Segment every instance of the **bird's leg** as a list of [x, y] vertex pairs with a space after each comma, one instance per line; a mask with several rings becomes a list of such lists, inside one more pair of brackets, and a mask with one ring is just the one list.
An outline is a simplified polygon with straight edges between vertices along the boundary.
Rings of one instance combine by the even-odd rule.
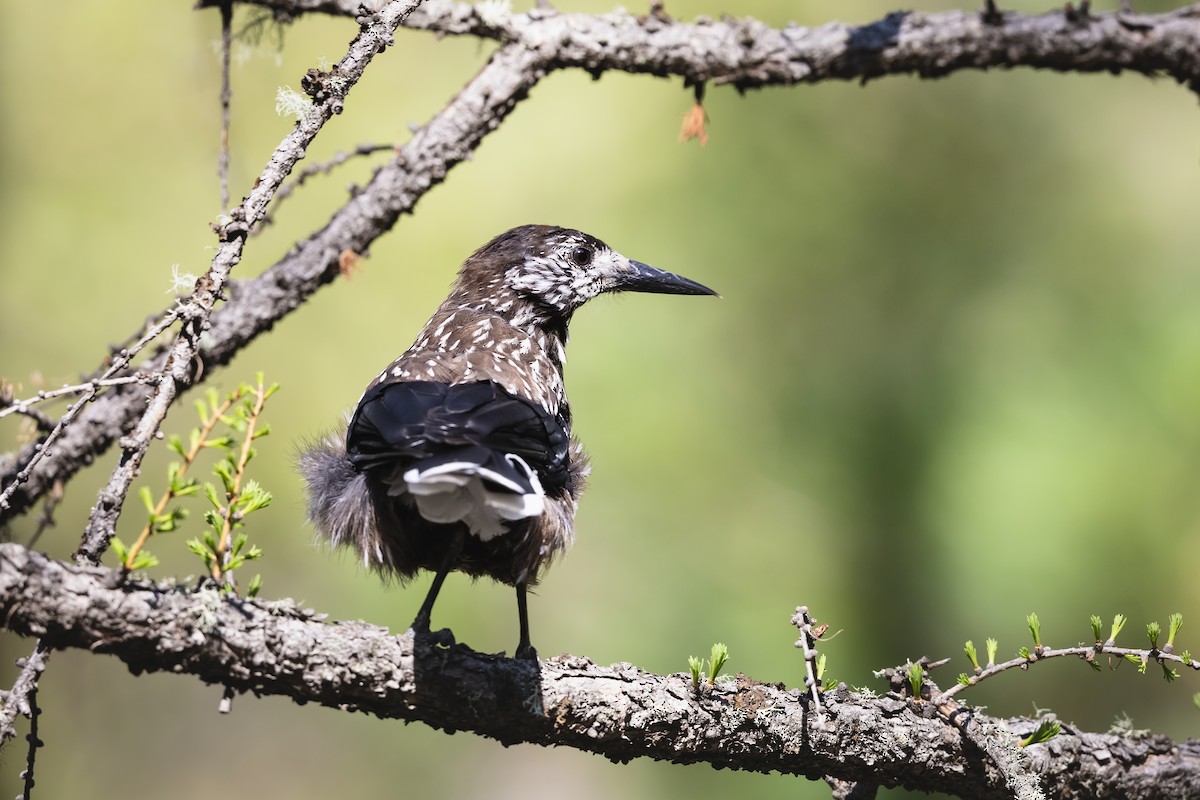
[[[411, 626], [415, 633], [427, 635], [430, 631], [430, 621], [432, 608], [447, 575], [451, 571], [458, 559], [463, 547], [465, 538], [465, 530], [460, 526], [453, 532], [450, 544], [442, 563], [434, 578], [428, 593]], [[439, 633], [439, 643], [451, 646], [454, 642], [452, 633], [448, 629]]]
[[525, 582], [515, 584], [519, 617], [520, 639], [515, 655], [516, 658], [532, 660], [536, 661], [538, 657], [535, 649], [531, 644], [530, 639], [527, 606], [527, 590]]

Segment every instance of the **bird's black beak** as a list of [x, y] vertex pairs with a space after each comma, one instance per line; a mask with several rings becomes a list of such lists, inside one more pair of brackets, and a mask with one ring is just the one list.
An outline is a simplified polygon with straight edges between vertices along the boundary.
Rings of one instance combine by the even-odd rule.
[[628, 291], [650, 293], [693, 295], [708, 295], [719, 296], [717, 292], [697, 282], [673, 273], [657, 269], [641, 262], [629, 260], [630, 269], [619, 274], [611, 291]]

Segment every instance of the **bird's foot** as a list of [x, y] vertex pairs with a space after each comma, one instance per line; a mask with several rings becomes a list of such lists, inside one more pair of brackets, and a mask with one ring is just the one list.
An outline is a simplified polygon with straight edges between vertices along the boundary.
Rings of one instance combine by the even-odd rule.
[[455, 637], [451, 629], [445, 628], [434, 631], [430, 629], [429, 619], [418, 616], [411, 626], [415, 639], [425, 640], [436, 646], [451, 647], [457, 643]]
[[426, 633], [430, 641], [435, 645], [447, 648], [452, 647], [456, 645], [456, 639], [452, 631], [448, 627], [434, 631], [427, 631]]

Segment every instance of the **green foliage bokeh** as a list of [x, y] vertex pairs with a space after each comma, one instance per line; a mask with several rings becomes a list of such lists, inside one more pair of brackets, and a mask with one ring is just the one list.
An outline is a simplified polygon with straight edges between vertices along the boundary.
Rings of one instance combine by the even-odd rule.
[[[1184, 611], [1183, 645], [1200, 650], [1195, 568], [1200, 552], [1200, 272], [1195, 269], [1200, 162], [1196, 97], [1167, 79], [1012, 72], [755, 91], [709, 88], [710, 144], [675, 140], [692, 95], [677, 80], [556, 73], [377, 245], [354, 278], [331, 285], [210, 379], [226, 391], [260, 370], [283, 386], [266, 411], [274, 434], [261, 442], [253, 473], [277, 498], [252, 529], [267, 597], [291, 596], [335, 618], [362, 618], [400, 630], [408, 625], [426, 586], [384, 587], [350, 558], [313, 548], [292, 460], [299, 443], [332, 427], [372, 376], [410, 342], [471, 250], [512, 225], [543, 221], [586, 229], [631, 256], [713, 285], [723, 300], [638, 296], [597, 300], [574, 321], [567, 378], [580, 434], [595, 461], [573, 551], [550, 571], [531, 603], [534, 642], [543, 656], [567, 652], [674, 673], [717, 640], [730, 645], [728, 670], [799, 686], [804, 669], [787, 619], [800, 602], [842, 635], [823, 647], [833, 677], [882, 690], [870, 671], [924, 655], [957, 659], [934, 679], [947, 686], [966, 665], [961, 642], [996, 635], [1005, 658], [1026, 642], [1025, 614], [1038, 611], [1047, 644], [1086, 641], [1088, 615], [1128, 614], [1131, 645], [1146, 621]], [[53, 16], [31, 3], [0, 9], [0, 374], [26, 388], [71, 382], [170, 299], [171, 269], [201, 274], [212, 254], [219, 89], [216, 12], [193, 13], [189, 3], [79, 1]], [[114, 658], [58, 652], [43, 682], [38, 788], [45, 797], [204, 797], [231, 785], [252, 796], [562, 797], [690, 797], [731, 790], [765, 797], [828, 796], [791, 779], [640, 762], [620, 767], [576, 751], [515, 747], [270, 699], [239, 698], [230, 717], [215, 714], [221, 690], [169, 675], [132, 677]], [[366, 141], [403, 141], [475, 73], [493, 44], [402, 31], [313, 147], [313, 161]], [[964, 696], [1000, 715], [1047, 707], [1087, 729], [1105, 729], [1117, 715], [1179, 738], [1197, 733], [1194, 674], [1172, 687], [1124, 668], [1112, 676], [1064, 661], [1003, 677]], [[239, 197], [291, 123], [273, 112], [275, 93], [322, 59], [336, 61], [355, 30], [352, 21], [312, 16], [286, 28], [283, 45], [239, 46], [234, 75], [232, 192]], [[250, 242], [237, 276], [255, 275], [326, 218], [371, 171], [365, 162], [313, 181], [282, 208], [277, 224]], [[511, 590], [452, 576], [433, 619], [479, 650], [513, 649], [517, 628]], [[744, 13], [774, 24], [873, 21], [894, 8], [880, 0], [792, 2], [668, 2], [675, 17]], [[66, 558], [113, 459], [76, 478], [40, 547]], [[153, 541], [161, 575], [197, 573], [183, 533]], [[24, 744], [9, 744], [0, 763], [0, 796], [17, 794]], [[30, 642], [0, 637], [0, 686]], [[153, 454], [141, 480], [161, 490], [167, 453]], [[167, 421], [175, 433], [194, 423], [186, 397]], [[127, 513], [122, 535], [136, 534], [139, 514]], [[19, 542], [33, 530], [28, 518], [11, 530]], [[594, 0], [567, 10], [608, 11]]]

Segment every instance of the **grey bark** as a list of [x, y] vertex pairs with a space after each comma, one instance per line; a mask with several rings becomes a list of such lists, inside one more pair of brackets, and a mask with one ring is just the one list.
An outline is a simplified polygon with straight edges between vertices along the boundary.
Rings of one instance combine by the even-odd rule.
[[12, 543], [0, 545], [0, 619], [12, 632], [38, 637], [51, 648], [81, 648], [118, 657], [134, 672], [169, 671], [259, 695], [271, 694], [384, 717], [424, 722], [438, 729], [471, 731], [510, 744], [521, 742], [575, 747], [621, 762], [643, 757], [680, 763], [704, 762], [719, 767], [856, 781], [982, 798], [1011, 797], [1002, 769], [976, 745], [982, 740], [1011, 753], [1052, 797], [1153, 798], [1193, 796], [1200, 791], [1200, 742], [1176, 743], [1162, 736], [1133, 737], [1067, 732], [1018, 756], [1014, 743], [1032, 727], [1027, 720], [994, 720], [958, 706], [948, 715], [929, 702], [890, 695], [879, 698], [841, 688], [823, 694], [824, 715], [815, 714], [803, 689], [758, 683], [743, 676], [697, 695], [687, 674], [656, 676], [624, 662], [605, 667], [569, 654], [536, 662], [478, 653], [462, 645], [446, 647], [361, 622], [331, 622], [290, 602], [248, 600], [215, 591], [127, 580], [118, 572], [99, 567], [67, 565]]

